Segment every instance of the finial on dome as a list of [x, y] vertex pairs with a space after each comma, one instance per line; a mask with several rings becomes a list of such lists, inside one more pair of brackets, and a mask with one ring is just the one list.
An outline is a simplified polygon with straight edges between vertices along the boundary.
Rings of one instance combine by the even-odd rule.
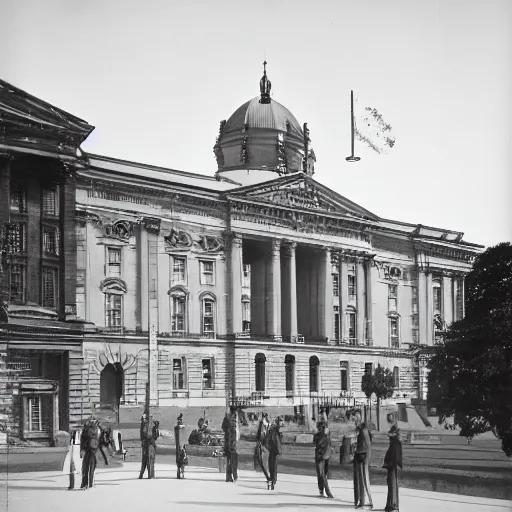
[[271, 100], [270, 98], [271, 84], [267, 77], [266, 70], [266, 66], [267, 62], [265, 60], [263, 64], [264, 66], [264, 72], [263, 76], [260, 81], [260, 90], [261, 96], [260, 103], [265, 104], [269, 104]]

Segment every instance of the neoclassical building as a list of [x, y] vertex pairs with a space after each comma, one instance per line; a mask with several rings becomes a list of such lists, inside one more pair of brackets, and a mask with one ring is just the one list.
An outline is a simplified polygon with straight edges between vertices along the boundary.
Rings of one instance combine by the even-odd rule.
[[76, 286], [76, 307], [66, 319], [81, 327], [81, 350], [66, 358], [67, 398], [70, 425], [97, 410], [110, 409], [118, 413], [144, 404], [148, 379], [151, 406], [159, 408], [225, 406], [227, 399], [242, 399], [256, 405], [286, 408], [308, 405], [320, 399], [349, 404], [362, 400], [361, 377], [380, 364], [392, 370], [397, 391], [390, 403], [426, 399], [425, 362], [445, 327], [464, 315], [464, 277], [482, 247], [466, 242], [460, 232], [383, 219], [319, 183], [315, 171], [316, 158], [309, 139], [309, 130], [270, 95], [271, 86], [265, 71], [260, 83], [260, 94], [237, 109], [220, 127], [214, 150], [218, 171], [210, 177], [80, 152], [79, 163], [66, 163], [73, 171], [76, 200], [75, 231], [64, 236], [76, 237], [76, 275], [69, 278]]

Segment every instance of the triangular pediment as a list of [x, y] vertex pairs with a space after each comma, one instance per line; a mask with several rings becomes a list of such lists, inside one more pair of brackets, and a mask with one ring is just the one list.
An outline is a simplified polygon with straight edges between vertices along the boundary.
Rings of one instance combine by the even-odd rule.
[[377, 216], [368, 211], [332, 190], [309, 177], [301, 173], [293, 175], [286, 176], [259, 184], [241, 187], [230, 192], [230, 196], [297, 209], [313, 210], [319, 212], [353, 216], [360, 218], [378, 220]]

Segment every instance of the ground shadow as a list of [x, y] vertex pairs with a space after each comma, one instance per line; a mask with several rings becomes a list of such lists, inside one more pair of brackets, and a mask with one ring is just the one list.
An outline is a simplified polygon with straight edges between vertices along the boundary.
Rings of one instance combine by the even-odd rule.
[[[222, 502], [217, 502], [211, 503], [192, 501], [176, 501], [175, 505], [200, 505], [208, 507], [212, 507], [212, 505], [229, 508], [238, 508], [241, 510], [247, 507], [248, 503]], [[274, 503], [270, 507], [285, 508], [289, 508], [293, 507], [302, 508], [306, 506], [303, 502], [299, 503], [286, 503]], [[344, 505], [336, 502], [332, 503], [326, 502], [328, 503], [322, 503], [322, 507], [335, 509], [342, 508], [354, 508], [353, 505]], [[269, 508], [270, 506], [268, 503], [251, 503], [250, 508]]]

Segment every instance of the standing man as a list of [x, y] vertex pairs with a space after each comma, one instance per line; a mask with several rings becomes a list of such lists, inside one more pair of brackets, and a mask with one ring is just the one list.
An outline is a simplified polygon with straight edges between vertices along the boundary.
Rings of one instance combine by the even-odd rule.
[[151, 429], [150, 424], [150, 419], [146, 413], [143, 413], [141, 420], [140, 434], [142, 450], [142, 461], [139, 479], [143, 478], [146, 468], [148, 469], [148, 478], [150, 479], [155, 478], [154, 469], [156, 450], [156, 439], [158, 438], [159, 434], [158, 426], [155, 424]]
[[333, 498], [328, 485], [328, 478], [329, 462], [332, 452], [331, 441], [326, 424], [322, 421], [317, 424], [318, 430], [313, 439], [315, 446], [315, 462], [317, 475], [318, 485], [320, 496], [324, 497], [324, 490], [326, 496], [329, 498]]
[[284, 423], [281, 417], [278, 416], [275, 421], [274, 425], [270, 427], [268, 435], [268, 443], [269, 457], [268, 461], [270, 477], [268, 484], [271, 490], [274, 490], [277, 479], [277, 470], [278, 466], [277, 459], [282, 452], [282, 436], [281, 429]]
[[230, 407], [230, 413], [226, 415], [222, 424], [222, 428], [224, 432], [224, 450], [226, 457], [226, 482], [236, 482], [238, 478], [237, 468], [238, 470], [238, 459], [237, 446], [238, 440], [237, 417], [237, 412], [235, 407]]
[[390, 429], [388, 433], [390, 444], [385, 456], [384, 461], [383, 468], [387, 469], [387, 481], [388, 491], [385, 512], [399, 512], [399, 506], [398, 469], [399, 466], [402, 470], [402, 445], [400, 439], [400, 432], [398, 427], [395, 423]]
[[94, 475], [97, 464], [97, 450], [99, 449], [99, 445], [101, 434], [101, 428], [98, 421], [91, 418], [84, 426], [80, 440], [80, 455], [82, 459], [82, 476], [81, 489], [86, 490], [93, 487], [94, 483]]
[[370, 487], [369, 472], [369, 465], [371, 457], [371, 441], [372, 437], [365, 423], [361, 423], [361, 415], [359, 412], [355, 415], [356, 429], [358, 433], [356, 450], [355, 451], [353, 464], [354, 470], [354, 500], [356, 508], [373, 509]]
[[256, 440], [255, 457], [257, 464], [264, 474], [268, 485], [270, 479], [265, 459], [268, 460], [268, 456], [269, 452], [266, 446], [266, 438], [268, 433], [269, 427], [268, 414], [264, 412], [262, 415], [262, 418], [259, 423], [258, 430], [256, 436]]

